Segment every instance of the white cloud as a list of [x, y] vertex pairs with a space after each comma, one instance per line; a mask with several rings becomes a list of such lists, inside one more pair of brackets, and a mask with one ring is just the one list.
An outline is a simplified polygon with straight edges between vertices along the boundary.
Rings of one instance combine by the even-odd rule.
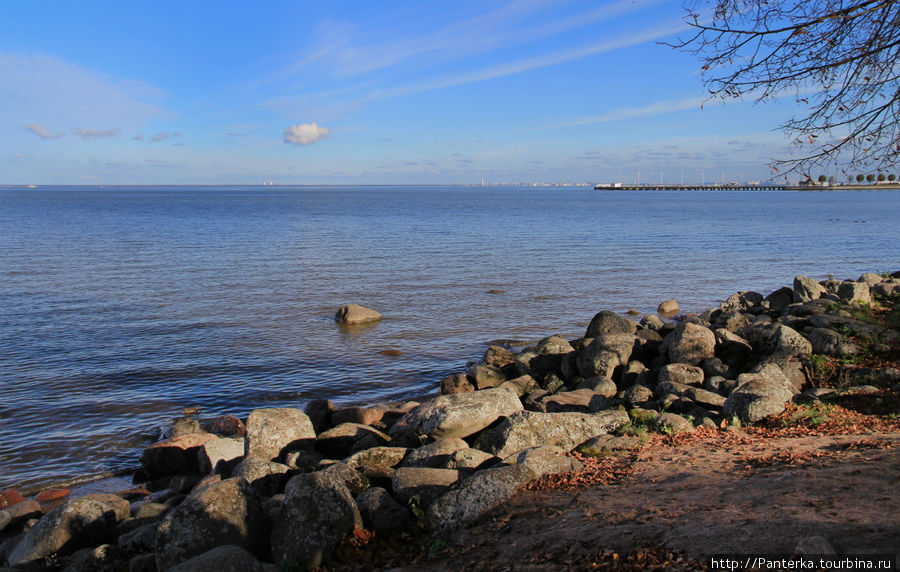
[[63, 136], [66, 134], [63, 132], [59, 132], [53, 133], [48, 129], [44, 126], [39, 124], [30, 124], [23, 127], [27, 130], [31, 132], [42, 139], [46, 140], [51, 139], [55, 139]]
[[120, 131], [119, 129], [115, 128], [104, 130], [85, 128], [73, 128], [72, 133], [86, 140], [117, 137]]
[[283, 133], [283, 141], [287, 143], [305, 146], [310, 145], [329, 136], [331, 132], [328, 128], [320, 126], [315, 123], [307, 123], [303, 124], [293, 125], [286, 128]]

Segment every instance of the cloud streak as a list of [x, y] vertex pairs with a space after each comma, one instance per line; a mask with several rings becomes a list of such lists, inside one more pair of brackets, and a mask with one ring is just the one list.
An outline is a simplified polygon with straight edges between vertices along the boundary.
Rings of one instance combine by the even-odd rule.
[[87, 141], [92, 140], [117, 137], [121, 131], [117, 128], [103, 130], [87, 128], [74, 128], [71, 133]]
[[47, 140], [58, 139], [66, 134], [63, 132], [59, 132], [53, 133], [43, 125], [37, 124], [31, 124], [24, 126], [24, 128], [42, 139]]

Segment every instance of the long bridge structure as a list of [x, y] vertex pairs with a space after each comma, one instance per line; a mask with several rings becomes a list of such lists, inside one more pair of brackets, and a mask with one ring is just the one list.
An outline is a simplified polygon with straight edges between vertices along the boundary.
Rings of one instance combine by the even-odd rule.
[[900, 190], [900, 183], [894, 182], [881, 182], [873, 184], [843, 184], [811, 182], [803, 184], [774, 183], [760, 184], [729, 183], [699, 184], [637, 184], [601, 183], [594, 186], [594, 190], [619, 191], [795, 191], [799, 190], [810, 191], [851, 190]]

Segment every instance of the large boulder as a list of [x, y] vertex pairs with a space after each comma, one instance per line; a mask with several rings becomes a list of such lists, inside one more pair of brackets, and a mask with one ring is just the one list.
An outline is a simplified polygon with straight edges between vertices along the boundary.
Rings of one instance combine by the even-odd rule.
[[168, 475], [177, 474], [197, 473], [200, 469], [198, 461], [201, 447], [208, 442], [219, 439], [214, 435], [207, 433], [196, 433], [177, 436], [152, 444], [143, 451], [140, 460], [143, 470], [152, 478]]
[[585, 333], [585, 338], [595, 338], [602, 335], [611, 334], [633, 334], [636, 329], [635, 324], [611, 311], [601, 311], [593, 317]]
[[505, 502], [523, 485], [535, 477], [528, 465], [517, 465], [500, 467], [477, 472], [455, 488], [443, 494], [429, 506], [425, 513], [425, 524], [430, 533], [435, 534], [447, 533], [470, 522], [487, 511]]
[[636, 337], [631, 332], [625, 333], [612, 333], [602, 334], [594, 338], [592, 342], [577, 355], [576, 362], [578, 370], [582, 377], [588, 378], [597, 376], [601, 377], [614, 378], [616, 368], [627, 365], [635, 344]]
[[267, 408], [254, 410], [249, 416], [246, 425], [245, 456], [258, 457], [268, 461], [279, 460], [283, 459], [286, 454], [294, 450], [310, 450], [314, 448], [316, 441], [316, 434], [310, 419], [302, 410], [291, 408]]
[[592, 437], [611, 432], [628, 423], [629, 419], [626, 411], [608, 410], [593, 414], [573, 413], [549, 413], [522, 411], [504, 419], [496, 426], [482, 432], [478, 437], [474, 446], [479, 449], [498, 456], [504, 457], [527, 448], [542, 445], [554, 445], [569, 450]]
[[271, 568], [262, 563], [252, 554], [242, 547], [233, 545], [224, 545], [212, 549], [170, 568], [168, 572], [265, 572]]
[[[467, 437], [487, 427], [501, 417], [507, 416], [524, 409], [516, 393], [503, 388], [495, 388], [476, 392], [442, 395], [411, 411], [397, 422], [397, 427], [407, 428], [436, 439], [444, 439], [454, 437]], [[391, 433], [395, 432], [393, 427]]]
[[268, 522], [260, 497], [243, 478], [232, 478], [196, 488], [177, 508], [167, 515], [156, 531], [156, 557], [158, 570], [165, 571], [176, 565], [219, 546], [228, 545], [240, 546], [261, 557], [266, 553], [265, 542], [268, 530]]
[[410, 511], [405, 507], [401, 505], [383, 488], [373, 487], [359, 495], [356, 499], [365, 527], [376, 532], [389, 532], [402, 529], [411, 517]]
[[504, 464], [526, 466], [533, 474], [535, 478], [550, 474], [557, 474], [581, 470], [584, 465], [576, 459], [566, 455], [566, 451], [560, 447], [544, 445], [527, 449], [511, 455], [502, 461]]
[[507, 380], [506, 374], [498, 367], [481, 364], [478, 364], [471, 367], [467, 372], [468, 378], [477, 390], [482, 390], [498, 386]]
[[448, 488], [458, 482], [460, 475], [459, 470], [421, 467], [401, 467], [394, 472], [392, 483], [394, 494], [405, 504], [413, 500], [421, 507], [427, 507]]
[[704, 380], [704, 372], [702, 368], [682, 363], [672, 363], [661, 368], [658, 378], [659, 383], [669, 382], [669, 381], [685, 385], [690, 385], [701, 386]]
[[42, 559], [53, 554], [64, 555], [69, 554], [80, 548], [97, 546], [111, 539], [117, 523], [130, 516], [130, 503], [118, 496], [107, 494], [97, 494], [82, 497], [68, 501], [54, 509], [40, 519], [35, 526], [31, 527], [7, 558], [11, 566], [25, 565]]
[[358, 508], [348, 489], [338, 480], [320, 473], [308, 473], [293, 477], [286, 488], [284, 503], [274, 519], [271, 537], [271, 552], [276, 563], [291, 563], [304, 569], [321, 565], [323, 559], [330, 554], [342, 539], [356, 527], [362, 528], [363, 522]]
[[203, 444], [198, 451], [198, 467], [201, 473], [207, 474], [211, 473], [224, 474], [228, 475], [236, 464], [243, 458], [245, 445], [243, 438], [234, 438], [224, 437], [211, 440]]
[[362, 450], [344, 459], [344, 463], [353, 468], [357, 468], [367, 465], [374, 465], [386, 467], [394, 467], [402, 462], [410, 450], [404, 447], [392, 447], [383, 446]]
[[606, 407], [608, 400], [605, 396], [590, 389], [585, 388], [572, 391], [556, 393], [539, 400], [543, 410], [547, 412], [570, 412], [593, 413], [600, 411]]
[[793, 301], [796, 303], [805, 303], [822, 297], [827, 291], [823, 286], [813, 279], [800, 275], [794, 277], [793, 286]]
[[374, 428], [367, 425], [356, 423], [343, 423], [333, 428], [321, 433], [317, 437], [316, 450], [327, 458], [338, 459], [344, 458], [355, 452], [369, 448], [388, 445], [391, 440], [389, 436]]
[[288, 478], [289, 467], [283, 464], [265, 460], [255, 457], [247, 457], [238, 464], [234, 469], [231, 476], [244, 478], [261, 496], [271, 496], [281, 491]]
[[381, 320], [382, 316], [379, 312], [356, 304], [350, 304], [341, 307], [335, 314], [335, 321], [347, 324], [355, 324], [373, 322]]
[[793, 399], [794, 391], [791, 382], [776, 366], [770, 364], [754, 373], [741, 374], [738, 378], [738, 386], [733, 390], [724, 403], [724, 413], [727, 417], [736, 416], [743, 422], [753, 423], [771, 415], [777, 415], [785, 409], [786, 403]]
[[840, 284], [837, 292], [842, 301], [852, 304], [871, 304], [872, 300], [870, 286], [864, 282], [859, 282], [845, 281]]
[[692, 365], [699, 365], [703, 360], [714, 357], [716, 339], [714, 333], [708, 328], [692, 322], [684, 322], [678, 326], [669, 334], [665, 337], [661, 349], [666, 349], [670, 362]]
[[411, 450], [401, 464], [405, 467], [422, 467], [439, 468], [443, 466], [454, 452], [470, 447], [462, 438], [448, 438], [446, 439], [440, 439], [416, 449]]

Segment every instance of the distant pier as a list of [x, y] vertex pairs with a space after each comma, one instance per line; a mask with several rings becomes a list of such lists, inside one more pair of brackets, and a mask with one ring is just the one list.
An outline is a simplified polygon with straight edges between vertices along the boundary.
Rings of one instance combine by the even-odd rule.
[[900, 188], [899, 184], [869, 184], [865, 185], [812, 183], [802, 184], [742, 184], [738, 183], [720, 184], [639, 184], [634, 185], [615, 183], [602, 183], [594, 186], [594, 190], [623, 191], [789, 191], [804, 190], [808, 191], [845, 190], [884, 190]]

